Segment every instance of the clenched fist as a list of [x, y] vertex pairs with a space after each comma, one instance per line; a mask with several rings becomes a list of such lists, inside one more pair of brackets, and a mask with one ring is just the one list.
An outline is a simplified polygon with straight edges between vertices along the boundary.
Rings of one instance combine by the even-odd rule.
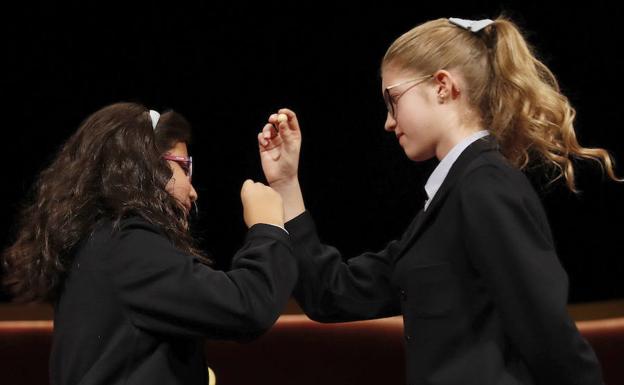
[[259, 182], [254, 182], [248, 178], [243, 184], [241, 190], [241, 199], [243, 206], [244, 216], [244, 220], [248, 228], [258, 223], [263, 223], [276, 225], [284, 227], [284, 212], [282, 199], [279, 193], [267, 186]]

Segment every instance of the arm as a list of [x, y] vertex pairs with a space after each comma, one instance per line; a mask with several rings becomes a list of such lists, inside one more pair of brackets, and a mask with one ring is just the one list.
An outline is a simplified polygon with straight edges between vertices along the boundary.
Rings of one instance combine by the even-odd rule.
[[294, 254], [298, 262], [299, 270], [299, 279], [295, 292], [296, 299], [310, 318], [321, 322], [333, 322], [370, 319], [397, 315], [401, 312], [399, 294], [391, 283], [391, 278], [396, 256], [404, 247], [415, 221], [411, 225], [400, 240], [391, 241], [383, 251], [375, 253], [370, 252], [351, 258], [344, 262], [340, 252], [336, 248], [323, 244], [318, 237], [314, 223], [309, 213], [305, 212], [285, 224], [291, 236]]
[[133, 323], [139, 328], [166, 335], [219, 338], [246, 338], [266, 331], [276, 320], [289, 298], [297, 276], [295, 261], [292, 257], [288, 236], [279, 228], [265, 224], [256, 224], [249, 229], [243, 246], [234, 257], [231, 270], [227, 272], [217, 271], [197, 261], [194, 257], [180, 252], [154, 227], [142, 221], [132, 220], [121, 229], [116, 247], [110, 251], [107, 264], [110, 268], [110, 277]]
[[[305, 207], [298, 179], [298, 167], [302, 137], [297, 116], [294, 112], [288, 109], [280, 109], [279, 114], [274, 114], [269, 117], [268, 122], [264, 127], [262, 132], [258, 134], [258, 144], [263, 171], [270, 186], [281, 195], [283, 201], [285, 222], [291, 220], [305, 211]], [[279, 128], [278, 132], [275, 127]]]
[[495, 166], [484, 166], [475, 170], [463, 180], [468, 181], [461, 186], [461, 216], [466, 234], [466, 245], [471, 261], [489, 289], [511, 344], [521, 355], [539, 384], [602, 384], [600, 368], [595, 355], [588, 343], [583, 339], [567, 312], [568, 279], [558, 260], [549, 231], [547, 220], [538, 198], [526, 180], [521, 178], [511, 181], [514, 176]]
[[258, 136], [258, 141], [263, 170], [270, 186], [282, 196], [286, 222], [286, 228], [290, 233], [295, 257], [298, 261], [300, 277], [295, 295], [299, 303], [310, 318], [321, 321], [342, 321], [382, 317], [398, 314], [400, 310], [398, 295], [390, 284], [394, 256], [400, 249], [400, 242], [391, 242], [384, 251], [377, 253], [367, 253], [344, 262], [339, 251], [333, 247], [322, 244], [317, 234], [313, 220], [306, 211], [297, 175], [302, 136], [297, 117], [290, 109], [280, 109], [278, 114], [271, 115], [268, 122]]

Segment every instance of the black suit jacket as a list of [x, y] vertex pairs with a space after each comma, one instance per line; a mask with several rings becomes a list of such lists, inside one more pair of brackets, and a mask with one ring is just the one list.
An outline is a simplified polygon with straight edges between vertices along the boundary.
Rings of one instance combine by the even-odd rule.
[[204, 357], [204, 338], [225, 339], [247, 339], [258, 335], [270, 328], [285, 306], [297, 278], [297, 271], [288, 236], [283, 230], [271, 225], [257, 224], [249, 229], [244, 245], [233, 258], [232, 269], [227, 272], [216, 271], [175, 248], [160, 230], [141, 219], [135, 217], [122, 220], [119, 231], [113, 233], [110, 220], [100, 222], [93, 234], [80, 245], [55, 310], [53, 344], [50, 361], [51, 384], [56, 385], [86, 385], [207, 384], [207, 369]]
[[568, 282], [567, 277], [558, 260], [546, 216], [538, 197], [524, 174], [508, 163], [490, 136], [478, 140], [467, 147], [454, 164], [426, 211], [419, 212], [400, 239], [389, 243], [385, 250], [377, 253], [368, 252], [344, 262], [337, 249], [321, 244], [308, 211], [287, 223], [300, 271], [299, 283], [295, 291], [297, 300], [310, 318], [323, 322], [332, 322], [367, 319], [403, 314], [405, 328], [407, 380], [409, 384], [501, 385], [506, 384], [602, 384], [601, 372], [594, 352], [578, 331], [566, 310]]

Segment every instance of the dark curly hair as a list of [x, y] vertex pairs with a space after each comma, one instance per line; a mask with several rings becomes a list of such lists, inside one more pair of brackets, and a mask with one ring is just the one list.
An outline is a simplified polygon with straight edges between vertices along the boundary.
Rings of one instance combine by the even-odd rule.
[[98, 110], [87, 118], [61, 148], [51, 165], [41, 172], [31, 191], [30, 198], [18, 214], [17, 234], [14, 243], [3, 252], [4, 283], [16, 301], [53, 302], [58, 296], [78, 244], [91, 233], [98, 221], [105, 219], [113, 220], [113, 228], [118, 230], [121, 219], [131, 216], [139, 216], [162, 229], [174, 245], [181, 250], [196, 256], [204, 263], [211, 263], [196, 247], [190, 234], [186, 209], [164, 189], [173, 172], [161, 156], [178, 142], [191, 143], [190, 124], [179, 114], [173, 111], [163, 113], [154, 131], [148, 109], [136, 103], [117, 103]]

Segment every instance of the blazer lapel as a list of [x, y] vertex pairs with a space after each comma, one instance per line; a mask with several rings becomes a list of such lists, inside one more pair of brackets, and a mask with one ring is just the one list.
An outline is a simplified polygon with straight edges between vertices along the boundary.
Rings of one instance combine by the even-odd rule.
[[439, 209], [450, 191], [469, 164], [481, 153], [487, 151], [498, 150], [499, 146], [496, 140], [491, 134], [475, 141], [464, 150], [454, 163], [439, 189], [434, 196], [426, 211], [419, 213], [417, 222], [410, 236], [403, 249], [398, 255], [395, 262], [402, 258], [407, 250], [409, 250], [434, 215]]

